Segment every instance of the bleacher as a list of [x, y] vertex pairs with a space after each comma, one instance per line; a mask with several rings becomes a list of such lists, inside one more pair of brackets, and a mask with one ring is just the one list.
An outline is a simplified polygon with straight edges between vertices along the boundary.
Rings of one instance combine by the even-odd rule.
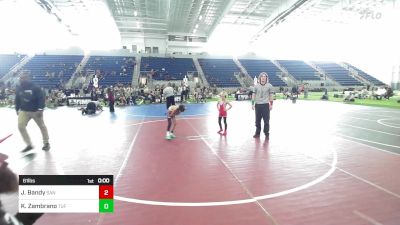
[[346, 63], [348, 66], [352, 68], [358, 72], [358, 76], [359, 75], [365, 79], [371, 82], [375, 85], [379, 86], [383, 86], [386, 85], [386, 84], [372, 76], [359, 69], [358, 68], [353, 66], [350, 64]]
[[363, 84], [351, 76], [350, 77], [350, 72], [339, 65], [335, 63], [329, 62], [314, 62], [314, 64], [323, 70], [332, 78], [336, 81], [341, 85], [346, 86], [362, 86]]
[[320, 77], [316, 75], [317, 71], [302, 61], [292, 60], [278, 60], [279, 64], [287, 70], [295, 79], [299, 81], [312, 80], [318, 80], [322, 79]]
[[192, 58], [172, 58], [150, 57], [142, 57], [141, 62], [141, 71], [148, 72], [154, 70], [153, 79], [158, 80], [182, 80], [189, 71], [196, 71]]
[[240, 70], [232, 59], [198, 59], [200, 65], [209, 84], [213, 87], [214, 85], [218, 87], [242, 87], [238, 81], [235, 76], [234, 77], [235, 72], [240, 72]]
[[78, 55], [35, 55], [28, 63], [24, 65], [22, 69], [31, 71], [32, 80], [37, 84], [43, 87], [50, 88], [55, 87], [59, 85], [61, 80], [64, 84], [69, 80], [84, 56]]
[[0, 55], [0, 78], [7, 74], [13, 66], [20, 62], [25, 56], [26, 55], [8, 54], [3, 54], [5, 55]]
[[277, 74], [277, 73], [281, 72], [278, 67], [275, 66], [271, 61], [267, 60], [263, 60], [243, 59], [239, 59], [239, 60], [242, 65], [247, 71], [252, 78], [257, 77], [261, 72], [265, 72], [267, 73], [269, 78], [269, 82], [274, 86], [276, 87], [283, 86], [287, 86], [287, 84], [283, 81], [281, 79]]
[[[59, 85], [61, 80], [65, 84], [71, 77], [83, 58], [83, 55], [36, 55], [26, 64], [21, 69], [30, 70], [34, 82], [43, 87], [55, 87]], [[100, 74], [99, 79], [100, 86], [108, 86], [120, 83], [127, 85], [131, 85], [135, 62], [135, 57], [119, 56], [91, 56], [83, 69], [83, 73], [90, 71]], [[141, 64], [141, 71], [148, 72], [154, 70], [153, 79], [158, 80], [182, 80], [189, 71], [196, 71], [192, 58], [182, 58], [142, 57]], [[240, 72], [240, 70], [232, 59], [204, 59], [198, 59], [206, 78], [211, 86], [224, 87], [239, 87], [241, 86], [234, 74]], [[240, 62], [247, 71], [251, 77], [257, 76], [262, 72], [267, 72], [269, 75], [269, 80], [272, 85], [276, 87], [288, 85], [278, 76], [281, 70], [269, 60], [251, 59], [239, 59]], [[335, 63], [331, 62], [321, 62], [313, 62], [342, 86], [363, 86], [364, 84], [355, 78], [351, 76], [350, 71]], [[301, 61], [291, 60], [278, 60], [279, 64], [287, 70], [297, 81], [316, 80], [321, 80], [314, 68]], [[0, 78], [9, 72], [11, 68], [23, 59], [25, 55], [10, 54], [5, 56], [0, 54]], [[359, 73], [358, 74], [375, 85], [380, 86], [386, 85], [384, 83], [361, 70], [349, 64], [345, 64]]]
[[100, 74], [99, 79], [99, 86], [108, 86], [115, 85], [119, 83], [126, 85], [130, 85], [132, 81], [133, 74], [135, 62], [135, 57], [117, 56], [91, 56], [83, 69], [84, 73], [91, 70], [95, 72], [96, 74]]

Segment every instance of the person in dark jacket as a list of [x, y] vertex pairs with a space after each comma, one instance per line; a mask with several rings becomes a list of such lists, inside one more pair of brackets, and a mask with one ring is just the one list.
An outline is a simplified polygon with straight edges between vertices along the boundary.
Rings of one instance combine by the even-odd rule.
[[18, 128], [20, 132], [23, 139], [27, 146], [21, 151], [25, 152], [33, 149], [32, 143], [26, 129], [29, 121], [33, 119], [39, 127], [41, 132], [43, 141], [43, 145], [42, 150], [48, 151], [50, 148], [48, 131], [43, 119], [43, 112], [45, 105], [45, 98], [44, 93], [39, 87], [32, 83], [30, 79], [30, 75], [29, 71], [23, 71], [20, 76], [20, 84], [16, 90], [15, 104], [16, 110], [18, 117]]
[[107, 89], [107, 93], [109, 104], [110, 113], [111, 112], [115, 112], [114, 105], [115, 101], [115, 97], [113, 92], [112, 89], [113, 88], [109, 88]]
[[81, 108], [80, 110], [82, 111], [82, 115], [91, 115], [96, 114], [97, 111], [103, 111], [102, 107], [98, 101], [92, 101], [87, 104], [86, 108]]

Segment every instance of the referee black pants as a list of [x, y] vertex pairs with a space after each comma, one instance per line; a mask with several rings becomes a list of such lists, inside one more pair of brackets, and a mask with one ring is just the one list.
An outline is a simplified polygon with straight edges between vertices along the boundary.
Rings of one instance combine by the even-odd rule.
[[270, 115], [269, 104], [267, 103], [265, 104], [256, 104], [255, 107], [255, 118], [256, 118], [255, 122], [256, 130], [255, 134], [258, 135], [260, 135], [261, 129], [261, 121], [263, 118], [264, 124], [264, 130], [263, 130], [265, 135], [269, 135], [269, 125]]
[[175, 96], [170, 96], [166, 98], [166, 101], [167, 111], [171, 105], [175, 105]]

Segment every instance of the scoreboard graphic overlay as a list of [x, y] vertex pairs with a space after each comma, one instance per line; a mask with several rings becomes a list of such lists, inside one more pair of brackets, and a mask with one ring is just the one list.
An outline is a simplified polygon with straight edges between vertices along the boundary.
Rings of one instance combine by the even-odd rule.
[[24, 213], [113, 213], [114, 209], [114, 198], [113, 175], [19, 175], [19, 212]]

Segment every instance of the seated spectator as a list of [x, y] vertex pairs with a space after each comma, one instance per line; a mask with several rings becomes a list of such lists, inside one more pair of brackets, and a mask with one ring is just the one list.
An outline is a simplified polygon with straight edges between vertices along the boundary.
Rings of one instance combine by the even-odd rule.
[[379, 88], [374, 92], [373, 93], [373, 97], [378, 100], [380, 100], [387, 95], [387, 90], [383, 88]]
[[123, 106], [127, 105], [127, 103], [126, 99], [124, 95], [121, 95], [118, 99], [118, 105]]
[[349, 92], [348, 95], [345, 96], [344, 101], [347, 102], [354, 102], [355, 100], [355, 96], [354, 92]]
[[327, 89], [325, 89], [325, 93], [324, 94], [321, 98], [321, 100], [329, 100], [328, 93]]
[[389, 101], [389, 98], [393, 96], [394, 94], [392, 88], [388, 87], [386, 89], [386, 95], [385, 93], [384, 98], [388, 99]]

